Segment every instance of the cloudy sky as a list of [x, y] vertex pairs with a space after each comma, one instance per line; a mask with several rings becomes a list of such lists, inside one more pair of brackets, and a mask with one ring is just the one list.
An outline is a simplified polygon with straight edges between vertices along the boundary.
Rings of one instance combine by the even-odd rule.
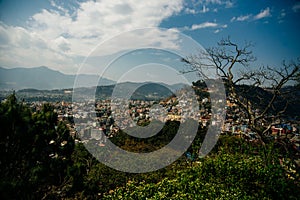
[[[112, 57], [129, 46], [133, 49], [143, 47], [156, 47], [160, 49], [178, 49], [178, 34], [181, 33], [189, 36], [205, 48], [213, 46], [221, 39], [228, 36], [239, 43], [246, 41], [252, 41], [255, 45], [253, 52], [257, 59], [255, 65], [279, 65], [282, 60], [295, 59], [300, 56], [300, 1], [264, 0], [164, 0], [143, 1], [139, 0], [103, 0], [97, 1], [79, 0], [75, 1], [71, 0], [62, 1], [54, 0], [0, 0], [0, 66], [7, 68], [45, 66], [62, 72], [75, 74], [87, 57], [98, 56], [109, 62]], [[146, 27], [155, 27], [141, 33], [136, 31], [126, 36], [122, 33], [138, 29], [142, 29]], [[89, 63], [103, 65], [101, 61], [90, 58]], [[128, 56], [127, 61], [136, 58], [137, 53]], [[126, 59], [118, 65], [126, 63]], [[108, 78], [116, 78], [109, 74]], [[121, 66], [114, 66], [115, 70]], [[99, 54], [95, 53], [95, 49]]]

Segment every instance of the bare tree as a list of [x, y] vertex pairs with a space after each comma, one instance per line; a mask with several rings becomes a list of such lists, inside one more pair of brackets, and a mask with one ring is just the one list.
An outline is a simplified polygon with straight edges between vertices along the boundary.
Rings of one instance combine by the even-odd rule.
[[[259, 68], [252, 68], [250, 64], [256, 60], [251, 50], [253, 46], [252, 43], [246, 42], [242, 47], [236, 43], [233, 43], [229, 37], [221, 40], [218, 44], [217, 47], [209, 48], [205, 52], [201, 52], [196, 55], [191, 55], [181, 60], [188, 65], [189, 69], [182, 73], [187, 73], [193, 71], [198, 72], [201, 77], [206, 78], [205, 74], [205, 70], [210, 67], [213, 67], [218, 75], [223, 79], [228, 91], [228, 97], [234, 101], [244, 113], [247, 120], [248, 126], [253, 132], [257, 133], [257, 136], [262, 144], [265, 144], [265, 137], [268, 133], [271, 127], [281, 119], [285, 112], [289, 104], [291, 99], [286, 98], [292, 91], [284, 88], [289, 84], [292, 84], [298, 81], [299, 83], [299, 77], [300, 61], [287, 63], [283, 62], [281, 68], [277, 68], [266, 66]], [[259, 91], [265, 91], [269, 93], [268, 98], [267, 99], [264, 92], [261, 94], [255, 93], [256, 97], [255, 98], [260, 100], [260, 103], [255, 104], [249, 100], [250, 91], [258, 88], [262, 89]], [[248, 87], [237, 87], [242, 85], [246, 86]], [[258, 113], [258, 108], [260, 108]]]

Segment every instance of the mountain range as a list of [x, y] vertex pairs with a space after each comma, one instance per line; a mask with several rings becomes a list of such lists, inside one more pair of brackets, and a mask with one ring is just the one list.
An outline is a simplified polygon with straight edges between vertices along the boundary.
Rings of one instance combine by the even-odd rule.
[[[47, 90], [69, 88], [73, 88], [74, 82], [76, 75], [70, 75], [62, 73], [44, 66], [32, 68], [15, 68], [9, 69], [0, 67], [0, 90], [17, 90], [31, 88], [42, 90]], [[81, 74], [76, 78], [80, 78], [80, 82], [85, 83], [80, 87], [88, 87], [95, 86], [93, 83], [97, 82], [100, 76], [96, 75], [85, 74]], [[106, 78], [101, 78], [101, 85], [111, 85], [116, 82]]]

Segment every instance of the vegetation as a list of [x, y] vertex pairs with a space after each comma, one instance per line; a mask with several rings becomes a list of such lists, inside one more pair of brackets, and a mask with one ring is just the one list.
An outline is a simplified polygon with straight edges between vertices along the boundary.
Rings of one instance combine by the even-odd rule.
[[238, 153], [234, 154], [222, 153], [206, 159], [194, 164], [190, 167], [176, 171], [176, 176], [172, 178], [167, 177], [157, 183], [133, 182], [128, 182], [125, 187], [118, 188], [109, 194], [105, 195], [105, 199], [297, 199], [299, 194], [299, 187], [297, 188], [293, 181], [285, 177], [283, 168], [277, 163], [273, 165], [264, 166], [260, 157], [256, 156], [241, 155]]
[[[254, 132], [258, 134], [262, 143], [265, 142], [266, 136], [272, 126], [281, 122], [286, 111], [290, 104], [293, 104], [296, 99], [292, 98], [297, 92], [294, 87], [286, 87], [293, 85], [299, 86], [300, 68], [300, 57], [296, 62], [292, 61], [288, 63], [284, 61], [281, 67], [276, 67], [264, 66], [257, 68], [251, 66], [256, 59], [251, 49], [253, 47], [252, 43], [246, 42], [243, 46], [234, 42], [228, 37], [220, 41], [216, 47], [207, 48], [205, 52], [201, 52], [197, 55], [191, 55], [186, 58], [182, 58], [182, 61], [186, 63], [190, 70], [182, 72], [185, 73], [195, 71], [200, 75], [202, 79], [210, 79], [205, 75], [208, 68], [215, 69], [220, 78], [222, 78], [227, 90], [227, 96], [243, 110], [245, 117], [248, 121], [247, 126]], [[267, 87], [269, 93], [263, 90], [262, 87]], [[255, 91], [255, 97], [248, 96]], [[256, 104], [253, 103], [253, 98], [256, 98]], [[268, 126], [261, 126], [265, 123]], [[261, 109], [257, 113], [256, 109]]]
[[18, 197], [29, 198], [33, 196], [43, 197], [41, 196], [49, 191], [49, 187], [58, 187], [64, 184], [68, 168], [72, 163], [71, 156], [75, 145], [73, 140], [66, 125], [57, 121], [57, 117], [52, 108], [49, 104], [44, 104], [39, 111], [32, 113], [29, 108], [22, 103], [18, 103], [14, 94], [9, 96], [5, 102], [1, 103], [0, 112], [0, 124], [1, 128], [0, 143], [1, 160], [0, 165], [1, 172], [0, 179], [0, 190], [2, 199], [8, 199], [12, 198], [17, 199]]
[[[197, 150], [201, 144], [206, 131], [200, 128], [197, 136], [189, 150], [191, 157], [184, 155], [170, 166], [151, 173], [139, 174], [130, 174], [114, 170], [98, 162], [85, 148], [81, 143], [75, 144], [74, 138], [70, 136], [67, 126], [62, 122], [57, 122], [57, 115], [53, 112], [53, 108], [48, 104], [43, 105], [40, 110], [33, 112], [12, 94], [0, 106], [0, 119], [1, 133], [0, 148], [1, 154], [0, 167], [1, 171], [0, 178], [0, 199], [7, 199], [134, 199], [275, 199], [297, 199], [299, 195], [299, 174], [291, 169], [289, 155], [277, 148], [273, 142], [268, 143], [264, 149], [260, 144], [250, 143], [242, 139], [231, 136], [222, 136], [217, 145], [208, 157], [197, 159]], [[156, 139], [152, 138], [148, 141], [137, 141], [139, 145], [132, 145], [131, 138], [121, 134], [119, 138], [113, 138], [116, 144], [129, 151], [141, 151], [147, 149], [155, 149], [154, 146], [170, 141], [173, 135], [167, 137], [169, 129], [172, 134], [178, 127], [178, 123], [168, 122]], [[268, 162], [265, 162], [262, 149], [268, 150]]]
[[[253, 44], [247, 41], [243, 46], [234, 42], [228, 37], [218, 42], [217, 46], [209, 48], [195, 55], [191, 55], [186, 58], [182, 58], [182, 61], [186, 63], [189, 69], [182, 73], [187, 73], [191, 71], [196, 71], [204, 80], [210, 79], [206, 75], [207, 68], [215, 69], [216, 72], [223, 81], [226, 89], [227, 97], [239, 109], [243, 115], [239, 117], [250, 130], [255, 133], [258, 138], [260, 143], [263, 147], [264, 159], [268, 163], [268, 150], [266, 146], [269, 142], [270, 138], [271, 127], [282, 124], [288, 118], [294, 118], [299, 117], [299, 97], [300, 57], [295, 61], [287, 62], [283, 61], [281, 67], [273, 67], [267, 66], [257, 67], [253, 67], [253, 63], [256, 59], [252, 51]], [[291, 142], [285, 138], [278, 138], [275, 143], [280, 146], [279, 148], [286, 150], [285, 154], [289, 154], [294, 151]], [[203, 82], [197, 84], [203, 86]], [[298, 164], [294, 163], [295, 167]]]

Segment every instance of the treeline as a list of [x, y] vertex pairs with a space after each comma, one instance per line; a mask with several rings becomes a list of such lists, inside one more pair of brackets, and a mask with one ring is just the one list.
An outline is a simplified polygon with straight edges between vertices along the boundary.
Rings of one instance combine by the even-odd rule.
[[[0, 199], [7, 199], [144, 199], [238, 199], [299, 199], [299, 174], [291, 168], [289, 155], [277, 148], [275, 143], [270, 142], [266, 147], [262, 148], [260, 144], [250, 143], [242, 139], [229, 136], [222, 136], [209, 156], [201, 159], [196, 156], [205, 135], [206, 130], [199, 128], [196, 138], [186, 153], [173, 164], [157, 171], [143, 174], [130, 174], [114, 170], [97, 161], [85, 148], [83, 144], [75, 142], [75, 138], [71, 137], [68, 128], [63, 122], [59, 122], [52, 106], [48, 104], [43, 105], [40, 110], [33, 112], [12, 94], [0, 104], [0, 125], [1, 129], [0, 140]], [[126, 150], [135, 152], [154, 151], [158, 146], [167, 144], [174, 136], [179, 126], [178, 122], [168, 122], [157, 136], [146, 140], [134, 140], [122, 133], [111, 140], [116, 144]]]
[[18, 199], [20, 198], [29, 199], [34, 197], [41, 198], [48, 192], [51, 187], [63, 184], [69, 169], [73, 162], [71, 157], [74, 151], [75, 145], [74, 139], [70, 135], [69, 131], [65, 124], [57, 121], [57, 114], [53, 112], [53, 108], [48, 104], [44, 104], [41, 110], [34, 113], [25, 105], [22, 102], [18, 103], [14, 94], [8, 97], [5, 101], [1, 103], [0, 110], [0, 125], [1, 129], [0, 142], [0, 152], [1, 156], [0, 169], [0, 183], [1, 199]]

